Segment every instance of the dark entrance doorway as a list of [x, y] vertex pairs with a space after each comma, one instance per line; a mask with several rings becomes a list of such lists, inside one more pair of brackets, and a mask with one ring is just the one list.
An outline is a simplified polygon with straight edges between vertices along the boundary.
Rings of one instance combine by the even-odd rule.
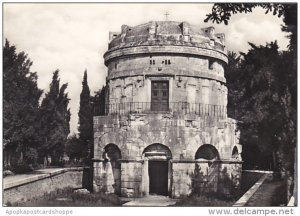
[[151, 110], [154, 111], [168, 111], [169, 109], [169, 82], [167, 81], [152, 81], [151, 86]]
[[167, 196], [168, 194], [168, 161], [151, 161], [150, 159], [148, 169], [149, 167], [149, 186], [150, 184], [149, 192], [150, 194], [154, 194]]

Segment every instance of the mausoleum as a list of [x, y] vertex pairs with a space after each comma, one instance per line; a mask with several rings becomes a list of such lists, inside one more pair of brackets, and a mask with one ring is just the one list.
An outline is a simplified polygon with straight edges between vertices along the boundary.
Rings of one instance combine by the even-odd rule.
[[105, 106], [105, 116], [94, 116], [93, 190], [119, 194], [125, 197], [139, 197], [151, 194], [155, 194], [173, 197], [187, 196], [193, 193], [200, 193], [215, 192], [229, 195], [240, 187], [241, 177], [241, 147], [235, 120], [227, 116], [227, 90], [224, 69], [228, 61], [225, 45], [225, 34], [216, 32], [214, 27], [202, 27], [192, 25], [186, 22], [164, 21], [152, 21], [135, 27], [122, 25], [121, 32], [110, 32], [108, 49], [104, 56], [105, 64], [108, 68], [106, 101]]

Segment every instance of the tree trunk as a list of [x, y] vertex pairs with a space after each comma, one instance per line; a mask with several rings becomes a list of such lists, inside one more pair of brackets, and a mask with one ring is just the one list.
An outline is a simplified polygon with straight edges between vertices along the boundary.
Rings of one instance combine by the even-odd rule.
[[279, 165], [278, 162], [279, 164], [277, 153], [279, 153], [274, 150], [272, 153], [273, 163], [273, 177], [276, 178], [281, 178], [280, 169]]

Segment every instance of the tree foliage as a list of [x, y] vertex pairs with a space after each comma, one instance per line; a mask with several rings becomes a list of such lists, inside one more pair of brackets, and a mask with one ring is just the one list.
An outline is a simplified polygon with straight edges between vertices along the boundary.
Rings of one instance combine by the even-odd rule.
[[[272, 42], [264, 46], [257, 46], [250, 43], [251, 49], [246, 53], [241, 53], [241, 57], [239, 60], [236, 54], [229, 54], [229, 64], [226, 71], [226, 75], [229, 91], [229, 101], [228, 106], [229, 114], [235, 117], [241, 122], [239, 126], [242, 132], [241, 141], [244, 145], [250, 145], [257, 144], [261, 152], [267, 157], [273, 156], [276, 161], [275, 168], [293, 171], [292, 162], [293, 164], [293, 150], [296, 145], [296, 107], [292, 100], [290, 85], [293, 72], [288, 53], [278, 51], [278, 46], [276, 42]], [[283, 164], [284, 156], [287, 161]], [[247, 157], [247, 151], [243, 154]]]
[[211, 13], [206, 15], [206, 19], [203, 21], [208, 22], [210, 19], [210, 21], [215, 22], [218, 24], [223, 22], [227, 25], [230, 18], [232, 14], [243, 13], [250, 13], [252, 12], [254, 8], [261, 7], [264, 9], [266, 14], [270, 12], [271, 12], [279, 17], [281, 17], [285, 12], [285, 4], [279, 3], [215, 3], [213, 7]]
[[[233, 55], [229, 54], [229, 65], [226, 72], [225, 72], [229, 88], [229, 98], [228, 109], [230, 115], [234, 115], [240, 121], [239, 126], [241, 130], [241, 142], [243, 145], [243, 158], [248, 165], [253, 159], [251, 149], [257, 149], [256, 153], [260, 153], [261, 157], [261, 164], [263, 169], [268, 157], [272, 156], [273, 170], [278, 171], [283, 174], [286, 179], [293, 179], [295, 159], [295, 152], [297, 141], [297, 134], [296, 130], [297, 124], [297, 3], [231, 3], [233, 4], [218, 3], [213, 6], [211, 13], [207, 15], [205, 22], [211, 21], [218, 23], [224, 22], [227, 25], [231, 15], [238, 13], [250, 13], [255, 7], [260, 7], [264, 9], [266, 14], [271, 12], [278, 17], [283, 17], [284, 25], [281, 30], [290, 33], [288, 37], [290, 40], [288, 51], [279, 52], [277, 43], [273, 42], [269, 43], [265, 46], [257, 46], [250, 43], [251, 49], [246, 53], [242, 53], [241, 61]], [[291, 181], [287, 181], [288, 198], [293, 188]]]
[[102, 116], [105, 115], [105, 109], [106, 107], [105, 100], [107, 92], [107, 86], [104, 86], [96, 92], [93, 98], [94, 110], [94, 115], [98, 116]]
[[78, 127], [79, 133], [79, 140], [84, 147], [83, 155], [81, 156], [86, 157], [88, 156], [88, 150], [91, 151], [93, 150], [92, 146], [93, 140], [93, 115], [92, 102], [90, 94], [90, 91], [87, 80], [87, 71], [85, 71], [82, 83], [82, 91], [80, 95], [80, 105], [78, 114], [79, 118], [79, 129]]
[[64, 149], [67, 138], [70, 131], [69, 123], [71, 114], [68, 108], [69, 101], [68, 94], [65, 92], [67, 88], [67, 83], [60, 86], [59, 72], [57, 69], [53, 74], [52, 81], [50, 85], [49, 92], [47, 92], [41, 104], [40, 111], [40, 126], [42, 141], [39, 151], [42, 156], [48, 158], [48, 156], [51, 156], [53, 165], [58, 165], [64, 153]]
[[[22, 155], [25, 162], [28, 163], [34, 163], [37, 158], [37, 153], [36, 149], [39, 143], [38, 128], [38, 117], [39, 100], [42, 94], [42, 90], [39, 89], [37, 85], [37, 74], [31, 71], [32, 62], [24, 52], [17, 52], [15, 46], [11, 46], [7, 39], [3, 48], [3, 130], [4, 148], [16, 152], [16, 155]], [[16, 163], [19, 158], [18, 158], [11, 161]]]
[[286, 32], [291, 33], [288, 37], [290, 38], [290, 50], [296, 52], [297, 50], [296, 42], [297, 42], [297, 3], [216, 3], [212, 8], [212, 12], [206, 15], [206, 19], [204, 21], [206, 22], [210, 21], [215, 22], [218, 24], [224, 22], [225, 25], [228, 25], [231, 15], [239, 13], [250, 13], [256, 8], [260, 7], [264, 9], [266, 14], [271, 13], [275, 16], [282, 17], [285, 24], [281, 29]]
[[82, 153], [83, 152], [85, 151], [85, 146], [83, 146], [76, 134], [72, 134], [74, 135], [69, 136], [66, 145], [66, 153], [70, 158], [71, 160], [75, 159], [79, 160], [83, 158]]

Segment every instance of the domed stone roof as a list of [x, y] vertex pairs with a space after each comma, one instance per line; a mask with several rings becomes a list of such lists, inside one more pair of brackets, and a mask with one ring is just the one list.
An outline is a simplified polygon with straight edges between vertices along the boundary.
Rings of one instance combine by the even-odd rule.
[[127, 25], [122, 25], [121, 29], [121, 33], [115, 32], [110, 32], [110, 38], [109, 49], [111, 50], [126, 47], [140, 46], [163, 45], [191, 46], [217, 50], [225, 53], [225, 35], [222, 33], [216, 34], [214, 27], [210, 27], [202, 28], [198, 26], [192, 25], [186, 22], [166, 21], [152, 21], [147, 23], [132, 27]]

